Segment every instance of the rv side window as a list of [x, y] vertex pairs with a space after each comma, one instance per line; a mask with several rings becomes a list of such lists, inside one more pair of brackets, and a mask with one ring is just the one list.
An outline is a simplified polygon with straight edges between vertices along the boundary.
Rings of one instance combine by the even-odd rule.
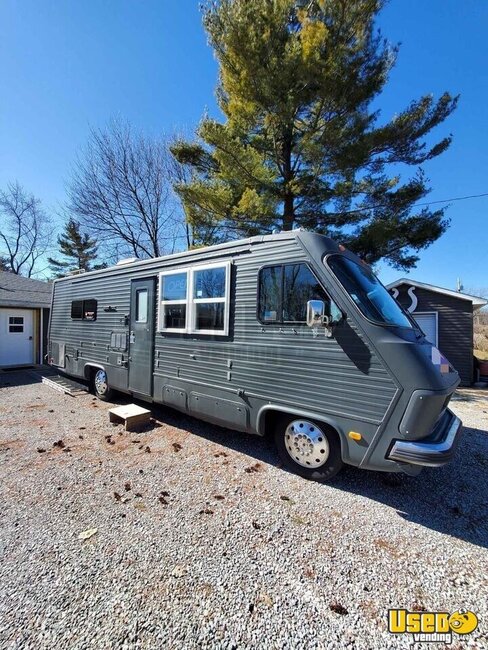
[[84, 300], [83, 303], [83, 320], [87, 320], [94, 321], [96, 320], [97, 310], [97, 300]]
[[260, 272], [259, 281], [259, 304], [258, 313], [260, 321], [264, 323], [306, 323], [306, 317], [307, 301], [315, 299], [323, 300], [329, 306], [331, 301], [317, 279], [305, 263], [299, 264], [290, 264], [263, 268]]
[[182, 332], [186, 331], [187, 325], [187, 300], [188, 272], [186, 271], [170, 272], [160, 274], [160, 330], [178, 331]]
[[160, 307], [159, 330], [186, 333], [224, 335], [228, 334], [229, 306], [230, 263], [216, 264], [169, 272], [161, 272], [160, 277]]
[[226, 268], [222, 266], [210, 268], [198, 269], [193, 270], [193, 298], [192, 302], [193, 316], [193, 330], [200, 333], [204, 331], [212, 332], [217, 331], [222, 333], [225, 328], [226, 284]]
[[97, 300], [82, 300], [72, 301], [71, 306], [71, 319], [82, 320], [87, 320], [92, 321], [96, 320], [97, 310]]
[[71, 306], [71, 319], [82, 319], [83, 313], [83, 301], [72, 301]]

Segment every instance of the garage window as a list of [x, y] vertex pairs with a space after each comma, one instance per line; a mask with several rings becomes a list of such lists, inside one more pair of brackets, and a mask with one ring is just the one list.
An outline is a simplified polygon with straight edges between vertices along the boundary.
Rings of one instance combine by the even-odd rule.
[[24, 317], [9, 317], [9, 333], [23, 333], [24, 331]]
[[413, 312], [412, 315], [429, 342], [438, 347], [438, 316], [437, 312]]
[[92, 299], [88, 299], [86, 300], [82, 300], [72, 301], [71, 306], [71, 319], [76, 320], [82, 320], [95, 321], [97, 314], [97, 301]]

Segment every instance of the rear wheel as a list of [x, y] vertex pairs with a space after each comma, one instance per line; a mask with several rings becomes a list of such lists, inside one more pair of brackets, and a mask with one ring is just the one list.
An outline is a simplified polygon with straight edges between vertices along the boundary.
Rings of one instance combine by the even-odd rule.
[[106, 401], [110, 399], [113, 394], [113, 389], [109, 388], [107, 376], [105, 369], [96, 369], [93, 375], [93, 389], [96, 396], [101, 400]]
[[305, 419], [297, 418], [293, 416], [283, 416], [277, 420], [275, 431], [275, 441], [280, 458], [288, 469], [308, 479], [323, 482], [327, 481], [336, 475], [343, 466], [340, 443], [337, 433], [330, 427]]

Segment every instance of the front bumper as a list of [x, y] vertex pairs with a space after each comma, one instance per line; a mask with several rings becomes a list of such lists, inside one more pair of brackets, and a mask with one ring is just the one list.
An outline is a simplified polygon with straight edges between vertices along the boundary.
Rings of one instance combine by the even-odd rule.
[[436, 467], [449, 463], [453, 458], [459, 439], [459, 434], [462, 428], [462, 423], [460, 419], [453, 414], [450, 410], [446, 409], [444, 416], [440, 420], [439, 425], [429, 437], [419, 441], [395, 440], [387, 457], [388, 459], [409, 464]]

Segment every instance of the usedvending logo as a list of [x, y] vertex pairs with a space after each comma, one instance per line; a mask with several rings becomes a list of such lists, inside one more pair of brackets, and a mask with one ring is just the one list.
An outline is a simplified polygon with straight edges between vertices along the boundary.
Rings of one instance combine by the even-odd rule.
[[403, 634], [412, 634], [414, 642], [441, 642], [447, 644], [452, 643], [453, 632], [459, 635], [466, 635], [475, 631], [478, 625], [478, 618], [474, 612], [464, 609], [460, 609], [451, 614], [447, 612], [410, 612], [404, 609], [390, 609], [388, 613], [388, 629], [390, 633], [398, 635]]

